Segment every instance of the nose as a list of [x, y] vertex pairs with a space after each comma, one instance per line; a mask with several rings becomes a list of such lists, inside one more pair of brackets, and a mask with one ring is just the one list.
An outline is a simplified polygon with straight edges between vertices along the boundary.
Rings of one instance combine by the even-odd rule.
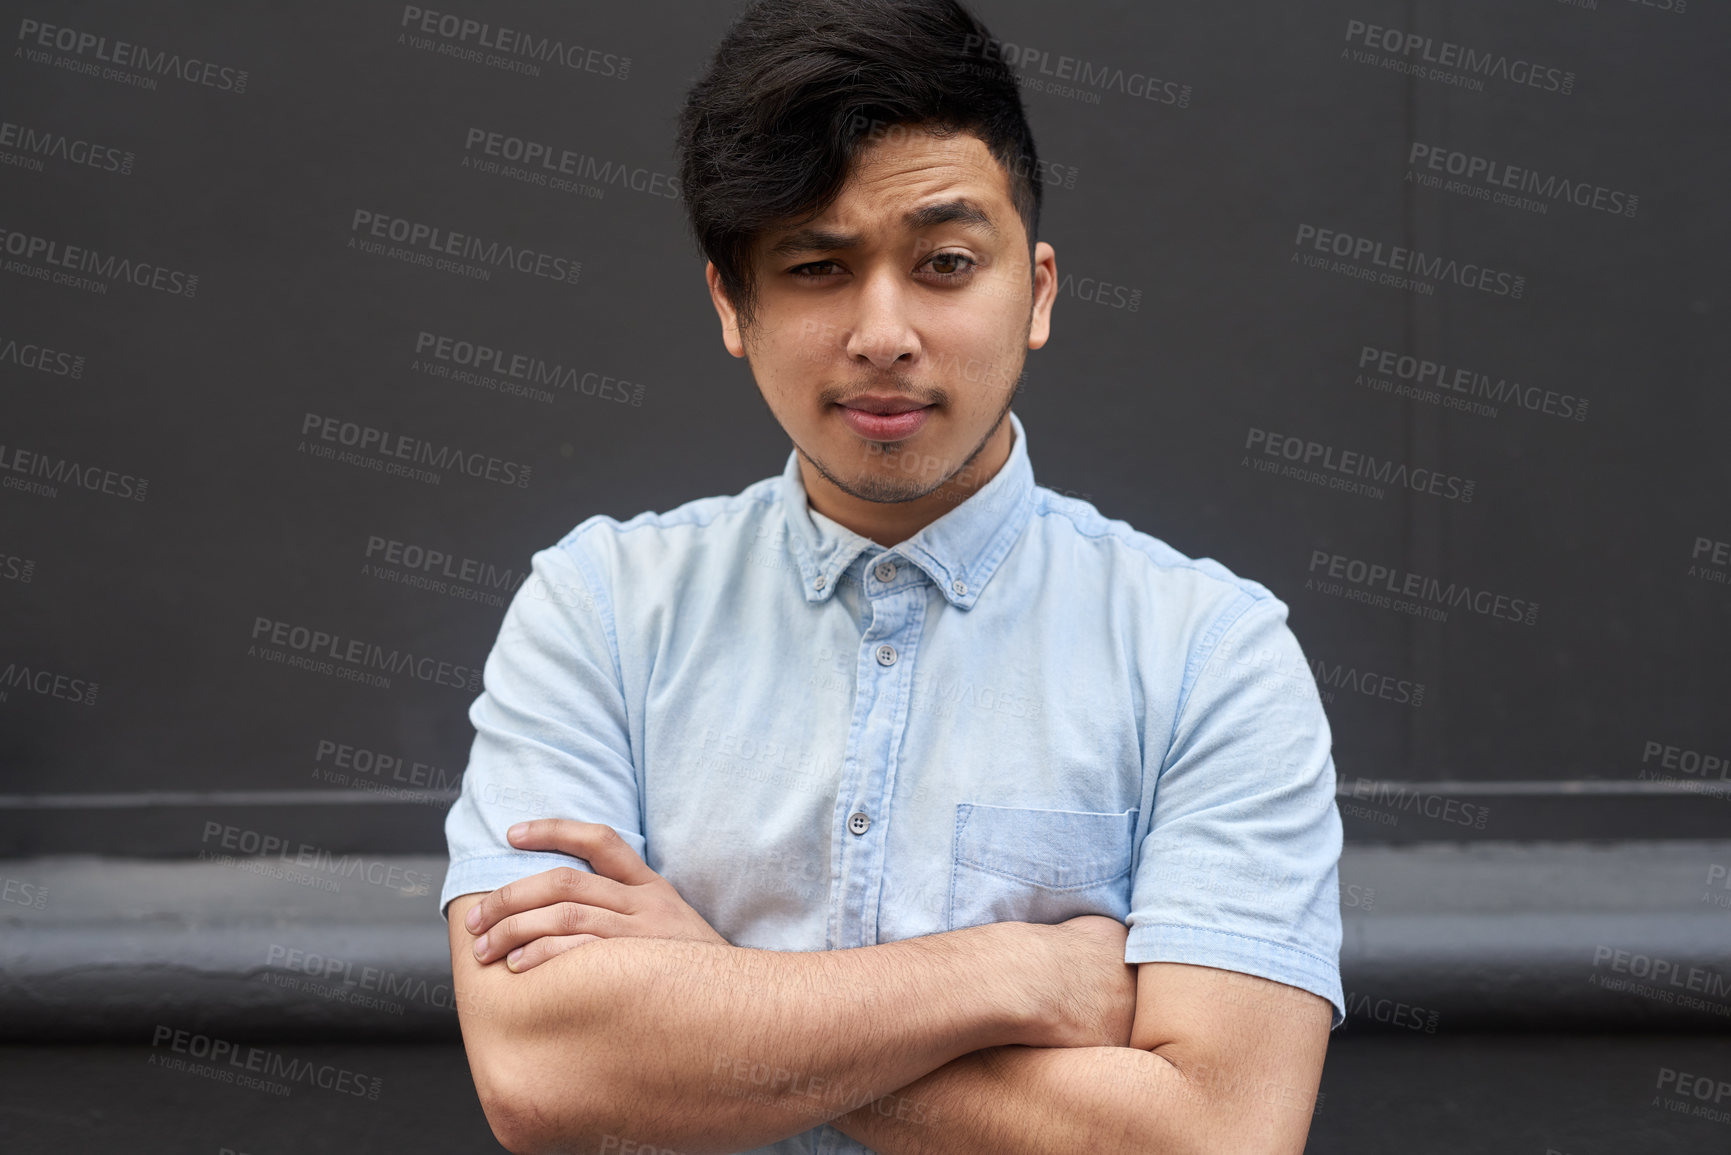
[[844, 348], [850, 359], [868, 362], [878, 369], [906, 368], [919, 354], [919, 340], [908, 315], [908, 304], [902, 287], [893, 273], [884, 268], [866, 276], [858, 289], [854, 304], [854, 315]]

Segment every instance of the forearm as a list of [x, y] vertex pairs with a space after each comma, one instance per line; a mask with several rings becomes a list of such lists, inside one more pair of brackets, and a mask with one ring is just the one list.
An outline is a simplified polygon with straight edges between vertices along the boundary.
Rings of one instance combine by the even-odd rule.
[[998, 924], [849, 950], [810, 953], [751, 950], [685, 940], [642, 938], [605, 939], [573, 949], [506, 983], [517, 1096], [538, 1117], [537, 1136], [591, 1150], [605, 1134], [691, 1153], [736, 1151], [797, 1134], [901, 1087], [972, 1051], [1033, 1038], [1040, 1022], [1039, 982], [1030, 981], [1020, 924]]
[[[1256, 1137], [1237, 1133], [1232, 1103], [1244, 1093], [1269, 1094], [1286, 1089], [1225, 1087], [1198, 1071], [1189, 1079], [1168, 1061], [1152, 1052], [1130, 1047], [1043, 1047], [1003, 1046], [964, 1055], [895, 1092], [830, 1122], [839, 1130], [883, 1155], [1033, 1155], [1060, 1150], [1147, 1155], [1198, 1155], [1262, 1150]], [[1310, 1109], [1295, 1091], [1285, 1105], [1297, 1111]]]

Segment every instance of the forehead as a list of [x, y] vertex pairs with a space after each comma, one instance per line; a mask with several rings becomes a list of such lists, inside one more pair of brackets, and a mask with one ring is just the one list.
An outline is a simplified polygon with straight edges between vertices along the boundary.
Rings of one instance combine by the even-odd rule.
[[981, 139], [966, 132], [941, 137], [918, 125], [891, 125], [868, 135], [837, 198], [811, 222], [868, 228], [905, 229], [904, 214], [910, 208], [928, 201], [963, 199], [979, 204], [1003, 231], [1013, 226], [1014, 209], [1009, 196], [1008, 175]]

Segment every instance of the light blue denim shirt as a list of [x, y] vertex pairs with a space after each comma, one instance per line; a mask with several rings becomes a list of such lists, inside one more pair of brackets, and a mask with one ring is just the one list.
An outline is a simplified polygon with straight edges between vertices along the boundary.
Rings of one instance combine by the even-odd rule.
[[[1342, 842], [1329, 723], [1282, 601], [1262, 586], [1034, 483], [1024, 425], [1011, 413], [1014, 441], [1007, 463], [985, 485], [906, 541], [886, 549], [810, 508], [794, 451], [779, 477], [623, 522], [596, 514], [538, 553], [507, 611], [468, 715], [477, 731], [461, 792], [445, 823], [451, 861], [439, 904], [582, 859], [510, 847], [504, 830], [524, 818], [558, 816], [612, 825], [728, 941], [739, 947], [809, 951], [859, 947], [996, 921], [1056, 922], [1089, 913], [1127, 923], [1126, 962], [1179, 961], [1258, 975], [1324, 996], [1343, 1022], [1337, 865]], [[869, 1150], [824, 1124], [757, 1151], [818, 1155]]]

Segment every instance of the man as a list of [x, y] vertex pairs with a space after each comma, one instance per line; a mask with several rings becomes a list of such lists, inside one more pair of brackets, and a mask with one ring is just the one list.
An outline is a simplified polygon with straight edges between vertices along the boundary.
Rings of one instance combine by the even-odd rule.
[[780, 477], [625, 522], [594, 515], [541, 552], [507, 612], [470, 716], [477, 733], [461, 796], [446, 821], [452, 861], [443, 892], [462, 1027], [480, 1099], [499, 1140], [516, 1152], [1144, 1152], [1294, 1155], [1303, 1150], [1330, 1030], [1343, 1020], [1332, 737], [1283, 604], [1264, 587], [1034, 484], [1026, 429], [1010, 409], [1027, 351], [1047, 342], [1057, 281], [1053, 247], [1037, 241], [1037, 161], [1016, 88], [984, 26], [951, 0], [768, 0], [739, 17], [681, 116], [682, 182], [727, 350], [744, 359], [793, 448]]

